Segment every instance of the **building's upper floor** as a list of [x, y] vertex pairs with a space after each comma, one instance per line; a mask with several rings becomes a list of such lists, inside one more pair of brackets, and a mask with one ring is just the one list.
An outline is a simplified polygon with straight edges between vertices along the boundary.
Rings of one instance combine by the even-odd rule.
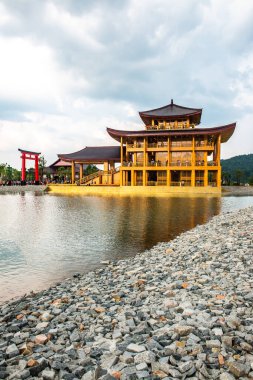
[[196, 125], [200, 124], [201, 119], [202, 109], [191, 108], [185, 107], [175, 104], [172, 99], [170, 104], [159, 108], [146, 111], [138, 112], [145, 125], [147, 130], [166, 130], [195, 128]]

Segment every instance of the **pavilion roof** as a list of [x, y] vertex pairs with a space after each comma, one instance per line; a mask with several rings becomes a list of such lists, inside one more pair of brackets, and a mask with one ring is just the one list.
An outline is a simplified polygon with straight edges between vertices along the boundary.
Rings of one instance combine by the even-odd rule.
[[213, 136], [221, 134], [221, 143], [226, 142], [232, 135], [236, 127], [236, 123], [232, 123], [227, 125], [210, 128], [202, 128], [184, 129], [180, 130], [176, 129], [170, 130], [151, 130], [129, 131], [118, 130], [107, 128], [107, 131], [111, 137], [115, 139], [116, 141], [120, 141], [121, 137], [123, 138], [132, 137], [155, 137], [168, 136], [166, 137], [175, 136], [181, 136], [204, 135], [211, 135]]
[[49, 168], [58, 167], [71, 167], [71, 163], [69, 161], [65, 161], [58, 158], [55, 162], [50, 165]]
[[86, 147], [83, 149], [79, 151], [68, 154], [58, 154], [59, 159], [66, 161], [73, 161], [87, 163], [102, 163], [106, 161], [111, 161], [120, 162], [120, 146], [101, 146], [99, 147]]
[[138, 113], [146, 125], [149, 124], [151, 119], [158, 119], [171, 120], [181, 118], [191, 117], [194, 118], [195, 123], [199, 125], [201, 119], [202, 109], [194, 108], [190, 108], [178, 105], [174, 103], [172, 98], [170, 105], [169, 103], [168, 105], [162, 107], [146, 111], [142, 111]]

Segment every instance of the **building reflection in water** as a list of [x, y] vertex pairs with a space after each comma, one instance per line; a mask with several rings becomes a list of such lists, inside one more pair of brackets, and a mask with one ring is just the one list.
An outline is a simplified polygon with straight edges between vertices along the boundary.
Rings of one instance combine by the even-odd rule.
[[[0, 195], [0, 250], [0, 301], [12, 296], [18, 296], [30, 291], [47, 287], [61, 279], [69, 277], [75, 272], [87, 272], [99, 266], [101, 260], [114, 260], [130, 257], [151, 247], [159, 242], [168, 241], [181, 233], [207, 221], [211, 216], [219, 214], [226, 199], [218, 197], [158, 197], [99, 197], [35, 196], [31, 194], [19, 195]], [[230, 199], [229, 209], [233, 209], [233, 205], [240, 203], [239, 199]]]

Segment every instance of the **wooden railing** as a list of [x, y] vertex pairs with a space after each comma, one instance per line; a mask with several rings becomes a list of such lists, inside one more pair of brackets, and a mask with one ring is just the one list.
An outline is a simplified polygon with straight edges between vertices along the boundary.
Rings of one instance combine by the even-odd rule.
[[120, 167], [119, 167], [106, 171], [100, 170], [93, 173], [89, 175], [82, 178], [79, 182], [79, 184], [83, 184], [83, 185], [100, 176], [105, 175], [112, 175], [118, 173], [120, 171]]

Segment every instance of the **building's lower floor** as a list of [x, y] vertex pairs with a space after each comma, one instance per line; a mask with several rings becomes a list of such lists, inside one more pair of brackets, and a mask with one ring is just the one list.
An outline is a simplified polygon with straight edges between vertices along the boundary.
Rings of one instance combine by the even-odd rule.
[[220, 168], [209, 170], [210, 169], [197, 170], [138, 170], [131, 168], [127, 169], [125, 168], [121, 168], [120, 173], [120, 185], [123, 186], [179, 186], [202, 187], [210, 186], [215, 187], [221, 187], [221, 172]]

